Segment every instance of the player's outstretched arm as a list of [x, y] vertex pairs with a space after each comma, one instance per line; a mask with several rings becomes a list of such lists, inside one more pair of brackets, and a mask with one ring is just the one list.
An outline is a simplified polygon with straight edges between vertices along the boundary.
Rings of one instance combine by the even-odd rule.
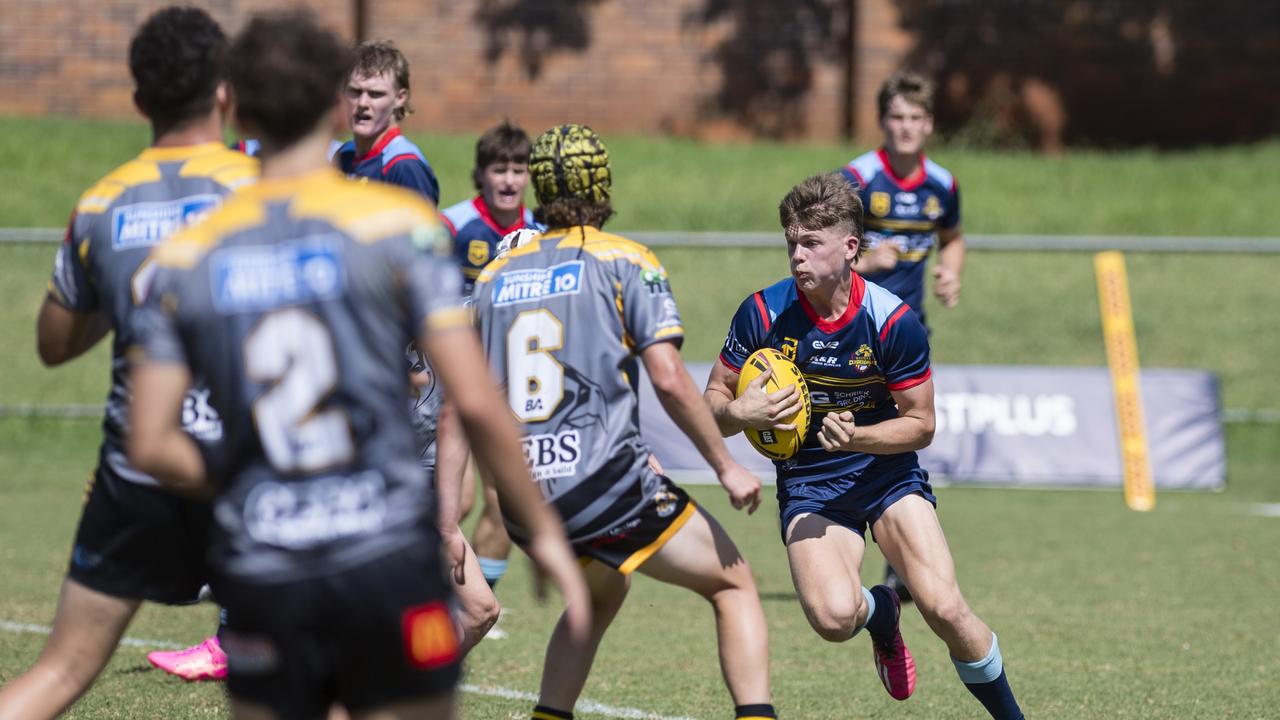
[[566, 616], [574, 640], [585, 640], [590, 630], [590, 598], [581, 569], [569, 546], [559, 519], [545, 502], [529, 474], [516, 430], [490, 377], [478, 337], [470, 326], [455, 326], [448, 329], [425, 332], [420, 344], [456, 407], [461, 424], [480, 463], [495, 481], [501, 505], [517, 524], [529, 530], [531, 537], [528, 553], [562, 590], [567, 607]]
[[83, 313], [72, 311], [47, 296], [39, 311], [37, 323], [37, 348], [40, 359], [48, 367], [59, 365], [75, 358], [86, 352], [105, 336], [110, 329], [110, 321], [103, 312]]
[[852, 412], [828, 413], [818, 433], [819, 443], [828, 451], [854, 451], [875, 454], [895, 454], [919, 450], [929, 445], [933, 438], [935, 427], [934, 392], [931, 378], [917, 385], [901, 391], [892, 391], [892, 396], [899, 407], [899, 416], [873, 425], [863, 426], [855, 425]]
[[747, 508], [749, 513], [754, 513], [760, 502], [760, 481], [733, 459], [719, 433], [716, 421], [698, 394], [696, 386], [686, 369], [676, 346], [668, 342], [656, 342], [642, 349], [641, 357], [656, 393], [666, 412], [690, 440], [715, 472], [721, 483], [729, 493], [733, 505], [736, 509]]
[[728, 437], [739, 433], [748, 428], [763, 429], [793, 430], [796, 426], [780, 421], [792, 416], [803, 407], [803, 399], [796, 385], [790, 385], [771, 394], [764, 391], [765, 385], [772, 374], [771, 368], [751, 381], [741, 396], [735, 397], [739, 374], [718, 361], [713, 366], [704, 394], [704, 398], [722, 435]]
[[214, 488], [208, 481], [204, 460], [194, 440], [181, 429], [182, 403], [191, 382], [190, 372], [185, 366], [176, 363], [144, 362], [131, 370], [132, 394], [130, 416], [130, 434], [126, 445], [130, 462], [135, 468], [155, 478], [162, 486], [185, 495], [210, 497]]

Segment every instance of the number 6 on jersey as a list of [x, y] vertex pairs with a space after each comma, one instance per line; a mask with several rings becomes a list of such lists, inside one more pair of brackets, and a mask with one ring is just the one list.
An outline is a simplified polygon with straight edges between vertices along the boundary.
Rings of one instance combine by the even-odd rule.
[[550, 353], [563, 347], [563, 324], [547, 308], [521, 313], [512, 323], [507, 334], [507, 391], [509, 404], [515, 417], [524, 423], [544, 421], [550, 417], [563, 399], [564, 387], [564, 368]]

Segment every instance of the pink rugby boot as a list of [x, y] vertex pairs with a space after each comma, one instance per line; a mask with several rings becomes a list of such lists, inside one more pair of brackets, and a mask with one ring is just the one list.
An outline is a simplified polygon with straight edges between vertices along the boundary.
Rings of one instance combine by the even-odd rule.
[[227, 673], [227, 656], [222, 650], [217, 637], [213, 636], [194, 646], [182, 650], [170, 651], [157, 651], [147, 654], [147, 660], [156, 668], [189, 681], [212, 680], [226, 679]]
[[878, 675], [886, 690], [895, 699], [901, 701], [910, 697], [916, 687], [916, 670], [914, 660], [903, 639], [900, 630], [900, 601], [895, 591], [891, 587], [880, 585], [887, 590], [893, 601], [894, 619], [892, 635], [879, 640], [872, 634], [875, 667]]

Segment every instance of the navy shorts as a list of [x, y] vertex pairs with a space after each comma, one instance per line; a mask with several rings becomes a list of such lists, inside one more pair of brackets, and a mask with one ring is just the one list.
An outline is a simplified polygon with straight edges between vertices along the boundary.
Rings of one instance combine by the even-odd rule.
[[858, 478], [843, 477], [796, 485], [789, 487], [779, 483], [777, 491], [781, 518], [780, 533], [785, 544], [786, 530], [797, 515], [811, 513], [824, 517], [865, 537], [867, 527], [872, 526], [891, 505], [902, 498], [914, 494], [919, 495], [936, 507], [937, 502], [928, 479], [928, 472], [918, 466], [899, 469], [870, 483]]
[[196, 603], [201, 587], [207, 582], [206, 554], [209, 546], [212, 517], [211, 504], [183, 498], [157, 487], [130, 482], [117, 476], [103, 459], [91, 479], [75, 538], [68, 574], [76, 582], [96, 591], [116, 597], [170, 604]]
[[315, 578], [284, 583], [260, 584], [220, 577], [214, 586], [219, 601], [227, 608], [227, 625], [221, 633], [222, 646], [228, 657], [228, 689], [233, 697], [266, 706], [283, 718], [324, 718], [332, 702], [341, 702], [352, 714], [403, 701], [427, 699], [453, 692], [461, 671], [457, 630], [450, 611], [451, 589], [445, 576], [437, 542], [422, 542], [351, 569]]

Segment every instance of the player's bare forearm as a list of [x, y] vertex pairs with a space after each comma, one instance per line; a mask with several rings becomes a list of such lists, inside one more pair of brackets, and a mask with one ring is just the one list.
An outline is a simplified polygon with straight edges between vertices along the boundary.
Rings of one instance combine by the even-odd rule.
[[939, 246], [937, 262], [933, 271], [934, 281], [934, 294], [945, 307], [954, 307], [958, 303], [962, 282], [961, 278], [966, 260], [966, 244], [961, 229], [957, 227], [939, 231]]
[[932, 440], [935, 428], [935, 417], [932, 379], [928, 379], [914, 387], [891, 392], [899, 410], [899, 416], [873, 425], [857, 426], [852, 412], [828, 413], [818, 430], [818, 439], [821, 446], [831, 452], [852, 451], [874, 454], [894, 454], [918, 450], [928, 446]]
[[665, 410], [680, 429], [694, 444], [701, 455], [716, 472], [721, 472], [731, 460], [721, 435], [722, 430], [707, 405], [699, 395], [696, 386], [684, 366], [677, 348], [672, 343], [658, 342], [647, 347], [640, 353], [646, 369], [657, 395]]
[[437, 428], [436, 487], [438, 510], [438, 522], [441, 533], [447, 535], [459, 532], [460, 504], [463, 479], [467, 464], [469, 449], [455, 409], [450, 400], [441, 405]]
[[[747, 428], [746, 424], [734, 415], [730, 406], [734, 398], [732, 393], [723, 380], [717, 378], [717, 374], [722, 373], [728, 374], [730, 371], [717, 362], [713, 367], [712, 375], [703, 394], [704, 401], [709, 408], [722, 436], [729, 437], [738, 434]], [[736, 385], [736, 377], [732, 380]]]
[[46, 366], [55, 366], [76, 358], [90, 349], [109, 332], [111, 325], [109, 318], [101, 312], [79, 313], [68, 309], [47, 296], [40, 308], [37, 323], [37, 346], [39, 357]]
[[203, 458], [194, 440], [181, 429], [181, 416], [183, 399], [191, 381], [190, 373], [184, 366], [176, 364], [145, 363], [132, 369], [132, 389], [130, 427], [127, 449], [130, 462], [136, 469], [153, 477], [165, 488], [184, 495], [208, 498], [215, 489], [209, 480]]

